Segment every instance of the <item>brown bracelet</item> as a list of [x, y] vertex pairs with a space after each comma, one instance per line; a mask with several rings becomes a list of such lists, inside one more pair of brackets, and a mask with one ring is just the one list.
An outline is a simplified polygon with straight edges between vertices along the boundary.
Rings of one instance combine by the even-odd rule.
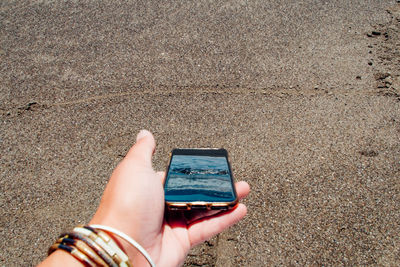
[[71, 238], [64, 237], [59, 239], [58, 242], [62, 244], [71, 245], [75, 246], [78, 249], [85, 254], [97, 264], [97, 265], [102, 266], [108, 267], [107, 263], [91, 248], [84, 242], [80, 240], [71, 239]]
[[97, 266], [93, 261], [89, 259], [89, 257], [84, 254], [77, 249], [76, 247], [68, 245], [58, 243], [54, 243], [49, 250], [49, 255], [56, 250], [59, 249], [66, 251], [76, 258], [78, 260], [84, 264], [88, 266], [95, 267]]
[[108, 266], [114, 267], [118, 267], [118, 265], [110, 255], [109, 255], [98, 244], [90, 238], [87, 237], [81, 234], [74, 232], [69, 232], [71, 233], [66, 233], [59, 236], [62, 237], [70, 237], [74, 239], [83, 241], [85, 243], [99, 255], [104, 261]]
[[77, 233], [81, 234], [90, 238], [102, 248], [107, 254], [111, 256], [115, 263], [119, 266], [121, 266], [122, 260], [117, 254], [114, 248], [104, 241], [105, 240], [95, 232], [92, 232], [91, 230], [78, 226], [79, 227], [75, 227], [73, 231]]
[[79, 226], [74, 228], [72, 232], [65, 233], [59, 236], [59, 238], [50, 248], [48, 252], [49, 255], [57, 249], [61, 249], [66, 251], [87, 266], [101, 266], [105, 267], [109, 266], [114, 267], [132, 267], [132, 264], [126, 254], [112, 237], [107, 233], [109, 232], [114, 233], [126, 240], [134, 246], [139, 246], [139, 249], [149, 262], [151, 266], [155, 266], [145, 251], [142, 252], [143, 249], [133, 240], [132, 242], [129, 237], [125, 237], [126, 235], [113, 228], [100, 225], [93, 225], [93, 227], [89, 226]]
[[123, 266], [132, 267], [132, 265], [129, 260], [128, 256], [121, 249], [115, 241], [105, 232], [104, 231], [95, 229], [89, 226], [85, 226], [81, 227], [84, 228], [90, 231], [98, 236], [109, 246], [114, 250], [114, 255], [112, 255], [113, 259], [121, 266], [122, 265]]

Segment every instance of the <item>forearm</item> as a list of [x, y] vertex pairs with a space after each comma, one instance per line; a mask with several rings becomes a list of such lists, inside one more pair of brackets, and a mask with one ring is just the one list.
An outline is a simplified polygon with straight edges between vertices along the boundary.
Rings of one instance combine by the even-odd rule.
[[62, 263], [62, 266], [75, 267], [80, 267], [84, 266], [82, 263], [69, 253], [62, 250], [56, 250], [50, 255], [41, 263], [37, 266], [40, 267], [45, 267], [60, 266], [60, 263]]

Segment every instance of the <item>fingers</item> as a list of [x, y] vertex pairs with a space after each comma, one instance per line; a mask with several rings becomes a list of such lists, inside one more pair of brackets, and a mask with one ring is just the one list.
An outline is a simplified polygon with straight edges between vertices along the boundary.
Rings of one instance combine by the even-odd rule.
[[[192, 222], [188, 227], [189, 238], [192, 246], [194, 246], [209, 239], [215, 235], [219, 233], [241, 220], [247, 213], [247, 209], [245, 205], [240, 203], [234, 210], [223, 212], [216, 214], [209, 213], [205, 212], [202, 214], [197, 214], [197, 216], [194, 216], [187, 221]], [[248, 195], [250, 191], [250, 187], [247, 182], [243, 181], [235, 183], [235, 187], [239, 200], [244, 198]]]
[[239, 200], [244, 198], [248, 195], [250, 191], [250, 187], [247, 182], [243, 181], [242, 181], [235, 183], [235, 187]]
[[224, 212], [220, 210], [214, 210], [200, 211], [192, 210], [190, 211], [186, 211], [184, 212], [184, 216], [188, 225], [200, 219], [207, 217], [212, 216], [219, 213]]
[[240, 220], [245, 216], [247, 212], [247, 207], [243, 204], [239, 204], [235, 209], [230, 211], [221, 213], [212, 217], [207, 217], [197, 221], [192, 224], [188, 226], [188, 233], [190, 242], [192, 247], [204, 241], [209, 239], [215, 235], [219, 233], [236, 223]]
[[125, 159], [134, 161], [135, 162], [139, 162], [148, 166], [151, 167], [151, 162], [152, 156], [154, 152], [156, 144], [155, 145], [155, 140], [153, 136], [149, 131], [145, 130], [141, 130], [138, 134], [137, 137], [136, 142], [131, 148], [128, 152], [125, 158]]
[[[185, 216], [186, 220], [189, 224], [199, 219], [220, 213], [222, 212], [217, 210], [205, 211], [200, 211], [193, 210], [185, 212]], [[250, 188], [247, 182], [242, 181], [235, 183], [235, 186], [238, 198], [240, 200], [244, 198], [249, 194]]]

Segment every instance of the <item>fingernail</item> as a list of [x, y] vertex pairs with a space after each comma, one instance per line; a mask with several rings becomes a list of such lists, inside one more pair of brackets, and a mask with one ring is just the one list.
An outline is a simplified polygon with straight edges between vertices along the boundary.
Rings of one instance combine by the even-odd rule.
[[138, 141], [143, 138], [152, 134], [148, 131], [146, 130], [141, 130], [138, 134], [136, 140], [137, 141]]

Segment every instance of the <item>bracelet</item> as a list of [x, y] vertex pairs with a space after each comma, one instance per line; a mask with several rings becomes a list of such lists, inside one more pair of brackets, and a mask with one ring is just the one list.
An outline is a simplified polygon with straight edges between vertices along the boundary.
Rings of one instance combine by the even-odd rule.
[[77, 259], [81, 262], [88, 266], [95, 267], [97, 266], [93, 261], [89, 259], [86, 255], [79, 251], [76, 247], [58, 243], [55, 243], [49, 250], [49, 254], [50, 254], [57, 249], [60, 249], [68, 252]]
[[104, 260], [84, 242], [80, 240], [71, 239], [71, 238], [64, 237], [59, 239], [58, 242], [62, 244], [71, 245], [75, 246], [77, 249], [81, 251], [94, 261], [97, 265], [106, 267], [108, 266], [106, 262], [104, 262]]
[[116, 267], [118, 267], [118, 265], [110, 255], [98, 244], [90, 238], [87, 237], [79, 233], [75, 232], [74, 232], [63, 234], [59, 237], [70, 237], [74, 239], [83, 241], [84, 242], [91, 248], [106, 262], [107, 266]]
[[72, 230], [76, 233], [82, 234], [90, 239], [100, 246], [107, 254], [111, 256], [114, 261], [118, 264], [117, 262], [119, 259], [120, 258], [115, 259], [114, 255], [116, 254], [114, 250], [103, 241], [97, 234], [93, 233], [89, 230], [85, 229], [81, 227], [76, 227]]
[[121, 259], [122, 263], [126, 263], [127, 266], [130, 267], [132, 266], [129, 261], [129, 259], [127, 255], [123, 252], [117, 244], [109, 235], [104, 232], [100, 230], [97, 230], [89, 226], [83, 226], [83, 228], [87, 229], [98, 235], [99, 237], [103, 239], [103, 241], [113, 249], [118, 257]]
[[111, 227], [100, 225], [92, 225], [90, 226], [79, 226], [74, 228], [72, 232], [64, 233], [60, 235], [58, 240], [49, 248], [48, 255], [49, 255], [56, 250], [61, 249], [69, 253], [84, 264], [88, 266], [95, 266], [128, 267], [133, 267], [126, 253], [121, 249], [113, 238], [111, 238], [107, 232], [114, 234], [125, 240], [137, 249], [146, 259], [149, 263], [151, 267], [155, 267], [154, 263], [145, 249], [129, 236], [118, 230]]
[[91, 228], [102, 230], [112, 233], [120, 237], [125, 240], [137, 249], [146, 259], [147, 260], [151, 267], [155, 267], [155, 265], [150, 256], [142, 246], [141, 246], [134, 240], [130, 237], [124, 233], [114, 228], [108, 226], [100, 225], [90, 225]]
[[127, 255], [123, 252], [113, 240], [105, 233], [101, 231], [97, 231], [90, 227], [86, 227], [84, 226], [82, 227], [79, 226], [74, 228], [74, 232], [82, 234], [90, 238], [104, 249], [112, 258], [118, 266], [123, 267], [130, 267], [132, 266]]

